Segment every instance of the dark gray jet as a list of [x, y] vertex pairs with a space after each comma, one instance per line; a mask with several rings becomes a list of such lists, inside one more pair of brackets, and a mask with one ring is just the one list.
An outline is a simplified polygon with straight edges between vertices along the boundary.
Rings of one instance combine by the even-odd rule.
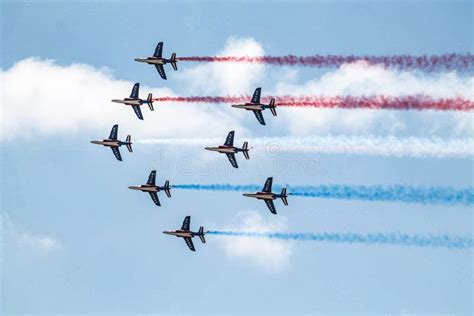
[[139, 96], [139, 83], [135, 83], [132, 90], [131, 94], [129, 98], [119, 99], [114, 99], [110, 101], [117, 103], [120, 103], [131, 106], [133, 109], [135, 113], [140, 120], [143, 120], [143, 117], [140, 106], [147, 103], [151, 111], [154, 111], [152, 96], [152, 93], [149, 93], [147, 99], [140, 99]]
[[260, 87], [255, 90], [255, 91], [251, 100], [250, 103], [232, 105], [232, 107], [236, 108], [240, 108], [253, 111], [257, 119], [261, 125], [266, 125], [263, 116], [262, 111], [266, 109], [270, 109], [271, 113], [272, 111], [273, 116], [277, 116], [276, 110], [275, 99], [273, 98], [271, 99], [269, 104], [268, 105], [260, 103], [261, 88]]
[[172, 231], [164, 231], [163, 233], [165, 234], [172, 235], [183, 238], [191, 251], [195, 251], [195, 248], [193, 243], [192, 240], [193, 237], [198, 236], [202, 242], [202, 243], [206, 243], [204, 235], [205, 235], [204, 229], [203, 226], [200, 227], [198, 232], [194, 232], [190, 231], [190, 216], [186, 216], [183, 222], [181, 229]]
[[231, 164], [234, 168], [238, 168], [238, 165], [235, 157], [235, 153], [242, 152], [245, 158], [249, 160], [249, 155], [248, 142], [244, 142], [242, 148], [234, 147], [233, 144], [234, 137], [235, 131], [230, 131], [225, 141], [224, 145], [216, 147], [205, 147], [206, 150], [219, 152], [220, 153], [225, 153], [227, 156]]
[[91, 143], [95, 144], [104, 145], [102, 146], [110, 147], [117, 160], [122, 161], [122, 158], [119, 149], [120, 145], [121, 146], [125, 144], [129, 152], [132, 152], [132, 147], [131, 136], [127, 134], [126, 141], [121, 141], [117, 139], [118, 131], [118, 126], [117, 124], [112, 127], [112, 129], [110, 135], [108, 139], [104, 139], [100, 141], [91, 141]]
[[176, 53], [172, 53], [171, 58], [169, 59], [163, 58], [162, 55], [163, 46], [163, 42], [159, 42], [157, 45], [153, 56], [149, 57], [140, 58], [136, 58], [135, 61], [139, 62], [143, 62], [149, 64], [154, 65], [162, 79], [167, 79], [165, 71], [163, 65], [170, 63], [175, 71], [177, 71], [176, 57]]
[[261, 192], [249, 193], [244, 193], [243, 195], [247, 197], [251, 197], [259, 199], [264, 200], [271, 213], [276, 214], [277, 214], [273, 201], [274, 200], [278, 198], [281, 198], [284, 204], [284, 205], [288, 205], [287, 197], [288, 197], [286, 188], [283, 188], [280, 194], [272, 193], [272, 182], [273, 178], [269, 177], [266, 181], [264, 186]]
[[149, 176], [147, 183], [143, 185], [137, 186], [129, 186], [129, 189], [142, 191], [143, 192], [148, 192], [150, 195], [153, 201], [157, 206], [161, 206], [160, 202], [158, 198], [157, 192], [164, 191], [169, 199], [171, 197], [169, 181], [165, 181], [165, 182], [164, 186], [157, 186], [155, 183], [156, 174], [156, 170], [152, 170]]

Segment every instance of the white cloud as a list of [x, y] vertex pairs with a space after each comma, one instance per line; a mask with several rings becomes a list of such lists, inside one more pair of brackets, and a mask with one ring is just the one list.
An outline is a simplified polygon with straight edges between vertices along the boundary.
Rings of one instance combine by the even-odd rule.
[[[278, 95], [302, 95], [327, 96], [350, 95], [356, 96], [383, 95], [395, 96], [425, 94], [436, 98], [461, 97], [474, 100], [474, 77], [461, 77], [454, 72], [428, 75], [423, 73], [405, 72], [386, 68], [379, 66], [371, 66], [362, 62], [343, 65], [338, 69], [327, 72], [319, 78], [310, 80], [301, 84], [295, 83], [293, 79], [294, 74], [287, 80], [280, 80], [272, 93]], [[410, 128], [405, 121], [403, 115], [407, 112], [368, 110], [302, 109], [282, 109], [291, 133], [298, 135], [306, 135], [310, 133], [328, 133], [355, 132], [362, 133], [381, 132], [391, 134]], [[424, 111], [423, 115], [429, 116], [434, 118], [422, 121], [431, 132], [436, 125], [442, 126], [447, 125], [456, 126], [454, 133], [459, 134], [472, 135], [474, 128], [465, 121], [472, 122], [473, 116], [469, 113], [445, 113], [429, 111]], [[421, 114], [412, 111], [413, 116]]]
[[[277, 272], [282, 270], [288, 265], [290, 257], [292, 253], [292, 245], [290, 241], [260, 238], [236, 237], [230, 237], [220, 236], [217, 240], [228, 256], [232, 258], [238, 258], [252, 263], [270, 272]], [[234, 219], [234, 224], [225, 227], [221, 230], [259, 232], [284, 232], [286, 229], [286, 218], [279, 216], [277, 218], [273, 217], [272, 220], [265, 220], [259, 213], [253, 212], [245, 212], [237, 215]]]
[[289, 85], [284, 82], [280, 82], [277, 86], [277, 91], [296, 94], [310, 93], [313, 95], [324, 95], [328, 96], [347, 95], [390, 95], [394, 96], [403, 95], [407, 95], [426, 94], [435, 97], [454, 97], [458, 96], [473, 99], [474, 97], [474, 78], [470, 77], [466, 78], [459, 76], [454, 72], [427, 75], [422, 73], [401, 71], [390, 69], [375, 65], [369, 65], [364, 62], [355, 62], [357, 63], [346, 64], [335, 70], [327, 72], [318, 79], [310, 80], [301, 85]]
[[61, 243], [54, 237], [32, 233], [21, 228], [10, 219], [8, 215], [2, 214], [0, 218], [2, 230], [2, 244], [10, 246], [10, 249], [15, 249], [28, 250], [45, 254], [47, 254], [61, 247]]
[[[150, 112], [147, 107], [141, 107], [145, 120], [139, 121], [130, 107], [110, 102], [112, 98], [128, 97], [133, 83], [114, 79], [106, 69], [96, 69], [88, 65], [78, 64], [67, 66], [60, 66], [53, 61], [30, 58], [19, 62], [9, 69], [1, 72], [0, 77], [2, 85], [1, 108], [1, 125], [0, 139], [5, 140], [35, 136], [60, 134], [68, 136], [86, 130], [100, 131], [105, 137], [114, 123], [121, 124], [120, 133], [135, 133], [140, 137], [161, 135], [166, 136], [175, 135], [190, 136], [197, 131], [202, 135], [215, 136], [223, 134], [228, 131], [228, 126], [239, 127], [231, 111], [210, 110], [211, 105], [168, 106], [155, 102], [155, 112]], [[141, 86], [140, 96], [145, 96], [149, 91], [156, 95], [175, 95], [170, 89]]]
[[[132, 134], [132, 138], [161, 137], [221, 137], [227, 133], [230, 126], [244, 136], [258, 124], [252, 114], [247, 111], [235, 110], [226, 105], [204, 104], [180, 106], [155, 103], [155, 112], [150, 112], [146, 106], [142, 108], [145, 120], [140, 122], [128, 106], [112, 103], [111, 99], [127, 96], [134, 82], [115, 79], [107, 68], [98, 69], [84, 64], [61, 66], [53, 61], [30, 58], [19, 62], [10, 68], [0, 72], [0, 81], [2, 85], [0, 140], [46, 135], [73, 135], [85, 130], [97, 132], [99, 136], [107, 135], [112, 124], [120, 123], [120, 135]], [[261, 64], [227, 63], [186, 64], [179, 72], [173, 74], [181, 87], [179, 94], [167, 88], [141, 87], [141, 97], [150, 91], [155, 95], [230, 95], [251, 94], [257, 86], [263, 86], [263, 94], [318, 95], [402, 95], [427, 94], [436, 97], [462, 97], [474, 99], [474, 77], [455, 73], [427, 74], [394, 70], [359, 62], [329, 70], [322, 75], [301, 83], [299, 68], [272, 67]], [[422, 131], [420, 136], [430, 136], [437, 133], [443, 133], [449, 136], [471, 136], [474, 132], [473, 113], [461, 113], [424, 111], [420, 112], [318, 109], [298, 109], [280, 108], [277, 119], [266, 115], [269, 127], [278, 127], [278, 135], [343, 134], [412, 134]], [[217, 55], [261, 56], [265, 54], [262, 45], [253, 38], [231, 38]]]
[[24, 246], [29, 247], [40, 250], [47, 253], [55, 249], [60, 248], [60, 244], [57, 240], [53, 238], [48, 236], [38, 235], [34, 235], [30, 233], [26, 232], [20, 232], [17, 237], [20, 244]]
[[[200, 95], [210, 94], [215, 95], [230, 95], [249, 94], [257, 87], [265, 76], [266, 66], [263, 64], [209, 63], [185, 69], [177, 76], [191, 92]], [[230, 37], [227, 41], [224, 49], [217, 54], [217, 56], [263, 56], [265, 53], [263, 47], [254, 38], [236, 38]]]

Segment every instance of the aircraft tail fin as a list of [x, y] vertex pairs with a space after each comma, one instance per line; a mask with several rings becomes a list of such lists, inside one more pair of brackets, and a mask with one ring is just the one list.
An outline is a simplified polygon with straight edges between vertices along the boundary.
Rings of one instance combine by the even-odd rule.
[[202, 243], [206, 243], [206, 241], [204, 235], [205, 235], [204, 231], [204, 227], [202, 225], [199, 229], [199, 237], [202, 242]]
[[275, 100], [273, 97], [270, 101], [269, 107], [273, 115], [273, 116], [277, 116], [276, 108], [275, 104]]
[[176, 60], [176, 53], [172, 53], [171, 58], [171, 64], [174, 70], [176, 71], [178, 70]]
[[283, 188], [280, 195], [282, 200], [284, 204], [284, 205], [288, 205], [287, 196], [288, 196], [287, 193], [287, 189], [285, 188]]
[[152, 96], [152, 93], [149, 93], [147, 99], [148, 105], [151, 111], [154, 111]]
[[168, 198], [171, 198], [171, 195], [169, 182], [170, 181], [166, 180], [164, 186], [164, 190]]
[[248, 142], [244, 142], [243, 146], [242, 148], [244, 149], [243, 154], [246, 159], [249, 159], [248, 144]]
[[126, 143], [126, 145], [129, 152], [133, 152], [132, 148], [131, 135], [127, 135], [126, 140], [127, 145]]

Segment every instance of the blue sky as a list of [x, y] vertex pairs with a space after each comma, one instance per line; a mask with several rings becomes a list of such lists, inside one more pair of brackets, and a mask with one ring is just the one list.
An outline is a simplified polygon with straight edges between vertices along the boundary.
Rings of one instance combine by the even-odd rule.
[[[165, 41], [164, 55], [211, 55], [221, 52], [264, 52], [271, 55], [350, 54], [420, 54], [465, 53], [473, 51], [472, 1], [256, 2], [71, 2], [2, 2], [2, 83], [15, 88], [2, 99], [1, 178], [2, 228], [2, 309], [5, 314], [28, 313], [56, 314], [61, 313], [266, 314], [341, 313], [445, 313], [472, 314], [472, 251], [388, 246], [373, 246], [294, 242], [241, 241], [210, 236], [206, 245], [195, 242], [197, 253], [190, 253], [182, 240], [163, 235], [161, 231], [180, 227], [184, 215], [192, 215], [192, 229], [203, 225], [208, 229], [255, 227], [296, 232], [397, 232], [431, 234], [473, 235], [472, 207], [316, 199], [290, 197], [288, 208], [277, 202], [278, 216], [272, 216], [262, 203], [241, 197], [240, 193], [174, 190], [171, 200], [160, 195], [163, 207], [157, 209], [146, 194], [128, 190], [129, 185], [144, 183], [151, 169], [157, 169], [157, 181], [176, 183], [262, 183], [270, 175], [280, 184], [395, 184], [464, 187], [472, 186], [472, 158], [423, 158], [282, 153], [274, 155], [256, 151], [248, 162], [238, 156], [240, 170], [231, 170], [226, 158], [202, 151], [202, 146], [166, 146], [135, 144], [132, 155], [122, 149], [123, 162], [115, 161], [110, 150], [88, 143], [107, 136], [113, 123], [120, 123], [119, 138], [132, 134], [132, 139], [160, 137], [222, 137], [231, 129], [236, 129], [236, 141], [240, 146], [245, 137], [301, 135], [367, 135], [460, 138], [472, 137], [472, 114], [292, 110], [281, 110], [276, 118], [266, 115], [268, 126], [260, 128], [254, 118], [220, 105], [157, 105], [154, 113], [144, 109], [145, 122], [138, 122], [131, 111], [107, 100], [128, 95], [133, 82], [142, 82], [141, 96], [149, 90], [156, 94], [189, 94], [250, 93], [258, 85], [266, 92], [307, 91], [313, 87], [335, 89], [315, 93], [371, 91], [375, 87], [388, 93], [425, 92], [439, 86], [433, 93], [461, 95], [472, 86], [472, 74], [426, 74], [353, 68], [329, 69], [197, 65], [183, 62], [176, 73], [167, 68], [168, 80], [163, 82], [152, 67], [134, 62], [133, 58], [151, 54], [157, 41]], [[404, 86], [403, 81], [418, 83], [415, 88]], [[345, 76], [353, 78], [350, 84], [342, 82]]]

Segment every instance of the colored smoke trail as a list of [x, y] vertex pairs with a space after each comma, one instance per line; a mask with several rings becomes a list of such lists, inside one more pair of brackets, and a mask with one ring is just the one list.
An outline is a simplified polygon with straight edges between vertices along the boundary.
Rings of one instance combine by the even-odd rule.
[[397, 233], [370, 233], [366, 234], [350, 233], [295, 233], [263, 232], [218, 231], [208, 231], [206, 234], [220, 236], [247, 237], [254, 238], [264, 238], [289, 240], [327, 242], [342, 243], [354, 243], [370, 245], [391, 245], [406, 246], [429, 247], [440, 247], [454, 249], [469, 249], [474, 247], [473, 238], [469, 237], [442, 235], [412, 235]]
[[[456, 189], [448, 187], [419, 187], [399, 185], [384, 186], [380, 185], [365, 186], [363, 185], [326, 185], [312, 186], [308, 185], [294, 186], [273, 185], [273, 191], [278, 192], [284, 187], [288, 187], [288, 193], [293, 196], [334, 199], [374, 201], [384, 201], [410, 203], [454, 205], [470, 206], [474, 204], [474, 187], [469, 187], [461, 189]], [[255, 191], [260, 191], [264, 185], [249, 184], [245, 185], [217, 184], [182, 184], [180, 185], [174, 185], [172, 188], [194, 190], [227, 191], [236, 191], [240, 192]]]
[[[276, 105], [282, 107], [305, 107], [326, 108], [349, 109], [375, 109], [398, 110], [426, 110], [449, 111], [474, 111], [474, 101], [467, 99], [458, 97], [454, 98], [434, 98], [424, 95], [400, 96], [386, 96], [380, 95], [378, 96], [335, 96], [331, 97], [317, 96], [273, 96], [276, 100]], [[251, 96], [245, 95], [240, 96], [205, 96], [173, 97], [167, 96], [153, 99], [155, 101], [167, 102], [200, 103], [245, 103], [251, 101]], [[267, 104], [270, 102], [271, 96], [261, 97], [261, 102]]]
[[[242, 142], [246, 141], [257, 149], [263, 149], [274, 154], [280, 152], [299, 152], [329, 154], [342, 154], [361, 155], [382, 156], [405, 157], [414, 157], [418, 158], [425, 157], [446, 158], [446, 157], [469, 158], [474, 157], [474, 138], [457, 139], [423, 138], [410, 137], [406, 138], [366, 136], [361, 137], [355, 136], [311, 136], [307, 137], [282, 137], [242, 138]], [[225, 138], [164, 138], [162, 139], [147, 139], [137, 140], [136, 143], [149, 144], [172, 145], [193, 145], [212, 146], [222, 144]]]
[[408, 55], [374, 56], [369, 55], [365, 56], [357, 56], [351, 55], [347, 56], [339, 55], [324, 55], [302, 56], [286, 55], [288, 56], [258, 56], [254, 57], [248, 56], [200, 56], [180, 57], [176, 59], [180, 61], [203, 62], [238, 63], [262, 63], [274, 65], [301, 66], [324, 68], [338, 67], [344, 64], [364, 61], [370, 65], [380, 65], [389, 68], [395, 68], [403, 70], [420, 70], [428, 72], [437, 71], [449, 71], [453, 70], [464, 71], [472, 71], [474, 68], [474, 55], [470, 54], [453, 54], [416, 56]]

